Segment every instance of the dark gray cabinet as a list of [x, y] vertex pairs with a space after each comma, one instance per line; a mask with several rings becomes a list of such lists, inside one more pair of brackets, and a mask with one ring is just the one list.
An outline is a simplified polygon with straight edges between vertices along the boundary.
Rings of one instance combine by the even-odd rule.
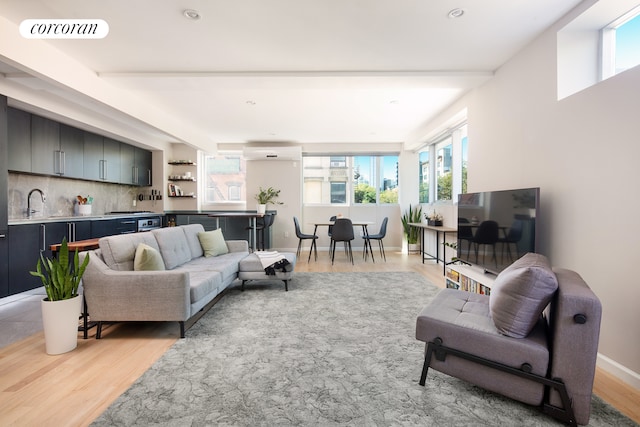
[[120, 183], [120, 155], [121, 143], [112, 139], [100, 136], [90, 132], [84, 132], [84, 178], [88, 179], [116, 183]]
[[8, 190], [8, 164], [7, 160], [8, 146], [8, 122], [7, 97], [0, 95], [0, 297], [7, 296], [9, 291], [8, 286]]
[[91, 238], [99, 238], [112, 235], [133, 233], [137, 232], [137, 222], [139, 218], [135, 217], [129, 218], [105, 219], [91, 221]]
[[135, 147], [128, 145], [123, 144], [120, 148], [120, 177], [119, 179], [121, 184], [135, 185], [136, 176], [134, 178], [135, 166]]
[[125, 144], [122, 144], [120, 154], [120, 183], [141, 186], [152, 186], [151, 176], [152, 164], [152, 153], [147, 150]]
[[152, 153], [147, 150], [129, 145], [113, 139], [105, 137], [16, 109], [9, 108], [7, 113], [8, 123], [8, 167], [10, 171], [33, 173], [141, 186], [151, 186], [152, 166]]
[[135, 161], [136, 181], [136, 185], [143, 186], [152, 186], [152, 152], [150, 151], [135, 147]]
[[84, 131], [61, 123], [60, 128], [60, 153], [59, 158], [58, 173], [63, 176], [73, 178], [84, 178]]
[[31, 172], [31, 114], [26, 112], [8, 107], [7, 112], [8, 142], [8, 167], [10, 171], [27, 172]]
[[9, 294], [15, 294], [42, 286], [41, 281], [36, 277], [32, 276], [29, 272], [35, 270], [41, 252], [46, 257], [51, 257], [52, 253], [49, 249], [50, 245], [60, 243], [66, 235], [67, 229], [67, 223], [47, 223], [45, 224], [31, 224], [13, 225], [9, 226], [9, 246], [11, 250], [8, 257], [9, 267], [8, 271], [9, 275]]
[[59, 174], [62, 163], [60, 145], [60, 123], [43, 117], [32, 115], [31, 120], [31, 154], [32, 172], [51, 175]]

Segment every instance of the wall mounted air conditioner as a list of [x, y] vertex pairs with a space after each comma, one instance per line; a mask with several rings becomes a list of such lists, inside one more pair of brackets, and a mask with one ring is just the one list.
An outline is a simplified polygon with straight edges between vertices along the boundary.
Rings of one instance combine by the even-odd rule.
[[279, 147], [272, 147], [256, 146], [254, 147], [245, 147], [243, 150], [243, 157], [247, 160], [297, 160], [297, 161], [301, 160], [302, 154], [301, 146]]

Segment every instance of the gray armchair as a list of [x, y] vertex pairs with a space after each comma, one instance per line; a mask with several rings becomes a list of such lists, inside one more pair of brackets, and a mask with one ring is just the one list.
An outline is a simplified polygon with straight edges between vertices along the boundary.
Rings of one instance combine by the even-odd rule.
[[420, 384], [424, 386], [429, 367], [530, 405], [540, 406], [543, 411], [571, 425], [588, 424], [602, 310], [600, 301], [577, 273], [562, 269], [551, 269], [543, 255], [527, 254], [499, 274], [491, 288], [491, 296], [444, 288], [417, 317], [416, 338], [426, 343], [425, 357]]

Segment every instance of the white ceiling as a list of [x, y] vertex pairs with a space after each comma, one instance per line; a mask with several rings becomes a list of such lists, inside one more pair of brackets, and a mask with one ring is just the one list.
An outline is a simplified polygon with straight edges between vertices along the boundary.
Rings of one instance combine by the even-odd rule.
[[[490, 79], [496, 69], [581, 0], [226, 0], [120, 0], [98, 1], [76, 0], [0, 0], [0, 15], [17, 26], [25, 18], [92, 18], [105, 20], [111, 28], [107, 37], [100, 40], [46, 40], [46, 47], [78, 61], [63, 60], [69, 70], [82, 68], [116, 94], [119, 99], [91, 90], [89, 81], [55, 76], [56, 62], [43, 65], [0, 44], [0, 60], [30, 76], [5, 68], [5, 79], [49, 95], [140, 130], [146, 128], [153, 139], [187, 142], [206, 150], [209, 143], [241, 143], [251, 141], [289, 141], [299, 143], [361, 143], [406, 142], [417, 138], [429, 120], [459, 97]], [[203, 17], [194, 22], [181, 15], [185, 8], [197, 9]], [[447, 18], [449, 10], [462, 7], [465, 15], [456, 19]], [[42, 41], [18, 40], [25, 50]], [[162, 120], [154, 111], [161, 111], [176, 121]]]

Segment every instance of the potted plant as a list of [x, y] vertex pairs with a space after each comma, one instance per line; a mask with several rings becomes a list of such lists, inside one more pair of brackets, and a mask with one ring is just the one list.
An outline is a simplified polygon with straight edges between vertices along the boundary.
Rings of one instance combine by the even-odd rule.
[[443, 216], [434, 210], [431, 214], [429, 214], [425, 213], [425, 219], [427, 219], [427, 224], [430, 226], [442, 226], [443, 224]]
[[281, 190], [277, 190], [272, 187], [265, 189], [264, 190], [261, 186], [258, 193], [255, 196], [256, 201], [258, 201], [257, 212], [260, 214], [265, 214], [267, 204], [284, 204], [281, 202], [277, 201]]
[[410, 204], [409, 209], [402, 215], [401, 220], [403, 225], [404, 235], [406, 236], [408, 244], [408, 251], [416, 251], [419, 237], [419, 228], [408, 225], [411, 223], [420, 223], [422, 220], [422, 208], [423, 207], [419, 206], [414, 210]]
[[83, 274], [89, 261], [88, 253], [81, 266], [77, 249], [71, 263], [66, 238], [63, 238], [57, 258], [49, 259], [40, 254], [36, 267], [36, 271], [30, 271], [32, 275], [40, 278], [48, 295], [41, 302], [46, 352], [50, 354], [60, 354], [73, 350], [77, 345], [78, 318], [80, 317], [82, 296], [78, 294], [78, 288]]

